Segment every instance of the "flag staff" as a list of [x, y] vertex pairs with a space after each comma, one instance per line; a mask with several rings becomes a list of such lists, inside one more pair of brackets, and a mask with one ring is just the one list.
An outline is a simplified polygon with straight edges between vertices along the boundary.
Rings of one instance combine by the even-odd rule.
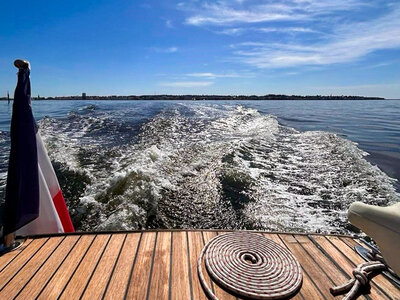
[[15, 242], [15, 232], [8, 234], [4, 236], [4, 248], [7, 249], [11, 248]]

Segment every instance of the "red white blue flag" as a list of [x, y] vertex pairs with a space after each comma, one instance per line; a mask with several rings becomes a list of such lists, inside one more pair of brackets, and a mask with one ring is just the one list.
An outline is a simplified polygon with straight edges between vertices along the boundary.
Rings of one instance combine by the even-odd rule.
[[31, 93], [29, 76], [30, 72], [29, 68], [19, 69], [17, 86], [15, 91], [10, 132], [11, 138], [11, 146], [8, 171], [3, 232], [4, 235], [15, 232], [19, 235], [28, 235], [69, 232], [75, 232], [56, 176], [37, 128], [31, 109]]

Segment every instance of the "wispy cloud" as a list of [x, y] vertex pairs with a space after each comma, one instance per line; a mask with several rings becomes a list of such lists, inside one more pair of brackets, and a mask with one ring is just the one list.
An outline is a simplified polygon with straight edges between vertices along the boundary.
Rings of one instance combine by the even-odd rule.
[[174, 47], [170, 47], [164, 48], [156, 47], [150, 48], [154, 51], [160, 53], [174, 53], [179, 51], [178, 47], [172, 46]]
[[[186, 18], [186, 23], [192, 25], [198, 26], [207, 25], [228, 25], [244, 23], [258, 23], [275, 21], [311, 19], [318, 16], [327, 15], [333, 12], [355, 9], [366, 5], [364, 1], [358, 0], [286, 0], [288, 1], [271, 2], [265, 3], [265, 1], [218, 1], [212, 4], [208, 2], [197, 1], [197, 8], [190, 7], [193, 14]], [[182, 3], [179, 5], [180, 9], [189, 7]]]
[[254, 29], [254, 30], [262, 32], [276, 32], [295, 33], [317, 33], [319, 32], [310, 28], [302, 27], [261, 27], [263, 28], [258, 28]]
[[174, 26], [171, 20], [167, 19], [166, 21], [165, 19], [165, 24], [167, 28], [173, 29], [174, 27]]
[[[224, 61], [237, 62], [256, 68], [263, 69], [294, 68], [302, 66], [317, 67], [340, 63], [351, 63], [359, 61], [372, 53], [382, 50], [400, 48], [400, 1], [370, 0], [287, 0], [283, 1], [273, 0], [220, 0], [216, 1], [198, 0], [181, 2], [177, 7], [186, 14], [185, 25], [204, 27], [210, 32], [227, 35], [226, 40], [231, 36], [231, 55], [224, 56]], [[218, 78], [218, 76], [208, 76], [208, 78]]]
[[400, 60], [392, 60], [394, 61], [389, 61], [380, 63], [367, 65], [362, 68], [365, 69], [372, 69], [384, 67], [390, 66], [395, 64], [399, 64], [400, 62]]
[[337, 27], [330, 38], [323, 41], [304, 44], [300, 42], [288, 44], [251, 42], [235, 45], [241, 49], [235, 51], [236, 59], [244, 63], [260, 68], [268, 68], [291, 67], [305, 65], [324, 65], [354, 61], [359, 59], [374, 51], [385, 49], [400, 48], [400, 8], [398, 8], [391, 13], [371, 21], [360, 23], [345, 24]]
[[163, 82], [159, 84], [160, 86], [169, 87], [192, 88], [199, 87], [205, 87], [210, 86], [214, 84], [214, 82], [210, 81], [176, 81], [174, 82]]
[[209, 78], [235, 78], [244, 77], [245, 75], [236, 74], [236, 73], [218, 74], [209, 72], [206, 72], [202, 73], [190, 73], [185, 75], [190, 77]]
[[228, 29], [219, 30], [221, 31], [216, 31], [216, 33], [230, 35], [234, 36], [236, 35], [240, 35], [247, 31], [247, 29], [245, 28], [226, 28]]
[[310, 28], [302, 27], [237, 27], [235, 28], [228, 28], [221, 30], [216, 31], [216, 33], [234, 36], [239, 36], [251, 31], [253, 32], [270, 33], [280, 33], [299, 34], [320, 33], [319, 31], [314, 30]]

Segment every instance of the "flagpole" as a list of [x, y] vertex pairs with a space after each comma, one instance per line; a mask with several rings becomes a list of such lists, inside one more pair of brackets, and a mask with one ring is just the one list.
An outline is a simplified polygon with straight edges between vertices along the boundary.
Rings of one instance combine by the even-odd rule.
[[21, 239], [15, 240], [15, 232], [11, 233], [10, 233], [3, 236], [3, 245], [0, 245], [0, 256], [4, 255], [6, 253], [16, 250], [21, 247], [25, 240], [26, 239]]
[[12, 247], [12, 246], [15, 242], [15, 232], [11, 233], [10, 233], [4, 236], [4, 246], [5, 248], [9, 248]]

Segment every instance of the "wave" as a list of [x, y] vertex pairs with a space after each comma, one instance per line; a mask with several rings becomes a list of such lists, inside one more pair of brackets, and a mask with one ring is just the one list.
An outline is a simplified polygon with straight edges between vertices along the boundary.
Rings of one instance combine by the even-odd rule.
[[39, 123], [40, 132], [46, 144], [70, 208], [74, 223], [79, 230], [104, 230], [156, 228], [204, 228], [257, 229], [343, 233], [349, 232], [346, 213], [348, 206], [355, 201], [384, 205], [400, 200], [393, 186], [394, 180], [365, 160], [366, 153], [359, 149], [355, 143], [334, 134], [320, 131], [300, 132], [292, 128], [279, 124], [275, 116], [262, 114], [256, 110], [238, 106], [206, 105], [181, 103], [167, 108], [142, 122], [135, 122], [130, 119], [131, 110], [104, 113], [99, 109], [87, 109], [71, 113], [64, 119], [43, 118]]

